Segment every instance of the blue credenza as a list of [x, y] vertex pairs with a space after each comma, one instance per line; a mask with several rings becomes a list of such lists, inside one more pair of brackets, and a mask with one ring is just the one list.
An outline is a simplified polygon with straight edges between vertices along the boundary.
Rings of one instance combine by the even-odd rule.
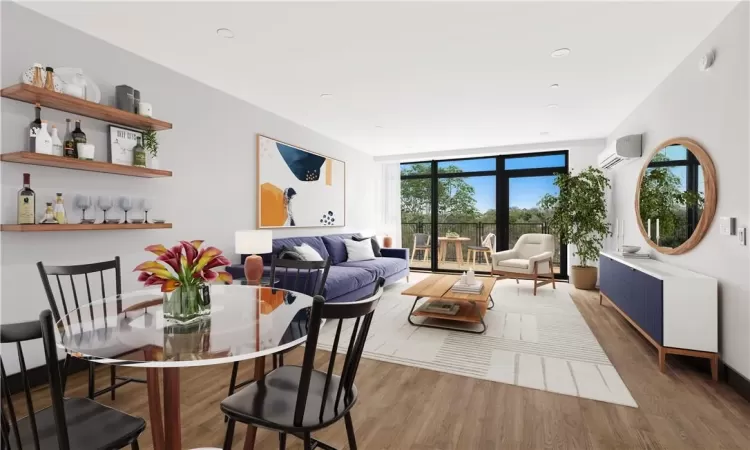
[[600, 256], [600, 298], [607, 298], [632, 325], [658, 349], [660, 369], [664, 370], [666, 354], [671, 353], [711, 359], [713, 379], [718, 379], [718, 314], [717, 281], [713, 278], [671, 266], [655, 260], [630, 259], [614, 253], [602, 252]]

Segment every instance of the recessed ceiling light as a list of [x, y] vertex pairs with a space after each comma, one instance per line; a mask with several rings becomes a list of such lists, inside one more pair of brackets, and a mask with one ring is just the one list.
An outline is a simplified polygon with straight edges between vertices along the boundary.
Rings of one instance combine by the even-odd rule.
[[569, 48], [561, 48], [555, 50], [551, 53], [551, 57], [555, 58], [559, 58], [564, 57], [569, 55], [571, 51]]
[[559, 88], [559, 84], [552, 84], [548, 87], [551, 89], [557, 89]]
[[555, 109], [559, 107], [559, 105], [555, 104], [550, 104], [546, 106], [548, 107], [546, 108]]
[[234, 38], [235, 35], [234, 35], [233, 31], [227, 28], [220, 28], [216, 30], [217, 35], [224, 38], [229, 39]]
[[322, 93], [321, 95], [320, 93], [320, 98], [323, 99], [329, 99], [333, 97], [333, 94], [329, 93]]

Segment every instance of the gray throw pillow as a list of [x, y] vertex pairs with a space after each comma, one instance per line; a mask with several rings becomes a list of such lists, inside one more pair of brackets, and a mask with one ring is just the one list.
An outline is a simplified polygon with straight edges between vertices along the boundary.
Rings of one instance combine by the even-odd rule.
[[281, 259], [301, 261], [303, 260], [301, 255], [295, 250], [285, 246], [281, 249], [277, 255], [278, 258]]
[[381, 248], [377, 240], [374, 236], [370, 237], [364, 237], [360, 235], [354, 235], [353, 237], [352, 235], [352, 240], [357, 241], [361, 241], [365, 240], [370, 239], [374, 256], [377, 257], [382, 257], [381, 250]]

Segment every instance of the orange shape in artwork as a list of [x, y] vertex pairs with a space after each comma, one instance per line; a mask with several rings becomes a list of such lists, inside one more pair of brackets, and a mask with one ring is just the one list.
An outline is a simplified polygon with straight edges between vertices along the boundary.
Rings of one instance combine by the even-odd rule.
[[270, 183], [263, 183], [260, 187], [261, 194], [260, 203], [261, 207], [260, 212], [260, 222], [261, 226], [283, 226], [287, 219], [287, 211], [284, 202], [284, 194], [282, 190]]

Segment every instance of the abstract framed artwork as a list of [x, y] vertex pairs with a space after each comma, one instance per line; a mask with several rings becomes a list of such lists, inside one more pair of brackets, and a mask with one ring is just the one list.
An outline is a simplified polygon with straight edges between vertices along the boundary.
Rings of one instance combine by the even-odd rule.
[[345, 226], [346, 169], [345, 162], [312, 152], [259, 134], [257, 140], [258, 218], [258, 228], [272, 228]]

